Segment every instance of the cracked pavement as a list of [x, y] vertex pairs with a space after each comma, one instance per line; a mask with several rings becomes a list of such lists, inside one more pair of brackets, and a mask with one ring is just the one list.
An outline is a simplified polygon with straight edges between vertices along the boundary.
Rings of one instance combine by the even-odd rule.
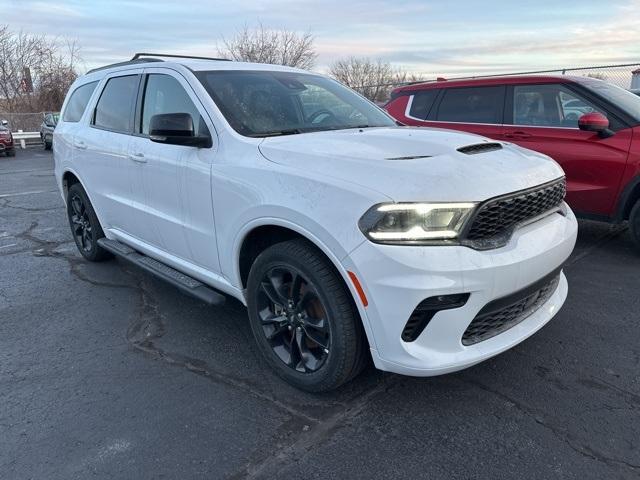
[[89, 264], [76, 252], [53, 176], [53, 161], [49, 152], [27, 149], [13, 158], [0, 157], [0, 477], [4, 479], [145, 478], [369, 478], [490, 479], [525, 478], [583, 479], [640, 478], [640, 295], [640, 252], [635, 252], [626, 228], [581, 221], [578, 245], [565, 270], [571, 288], [566, 305], [544, 329], [512, 350], [468, 370], [443, 377], [416, 379], [381, 373], [371, 368], [345, 388], [331, 394], [309, 395], [286, 386], [262, 363], [253, 343], [243, 306], [230, 299], [225, 307], [209, 307], [120, 261]]

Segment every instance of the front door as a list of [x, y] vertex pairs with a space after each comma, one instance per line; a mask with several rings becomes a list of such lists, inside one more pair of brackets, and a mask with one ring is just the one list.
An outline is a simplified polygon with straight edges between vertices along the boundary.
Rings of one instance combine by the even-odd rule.
[[144, 220], [146, 231], [142, 240], [170, 254], [214, 272], [219, 272], [219, 265], [215, 232], [211, 188], [211, 163], [216, 148], [202, 148], [156, 143], [149, 140], [149, 126], [151, 117], [156, 114], [187, 113], [191, 115], [197, 133], [214, 132], [213, 127], [208, 122], [206, 113], [187, 81], [178, 73], [165, 69], [153, 68], [145, 70], [142, 93], [136, 117], [135, 134], [130, 145], [129, 157], [136, 166], [133, 179], [135, 188], [143, 198], [140, 215]]
[[[632, 137], [632, 131], [620, 124], [617, 120], [570, 88], [562, 84], [531, 84], [510, 86], [508, 92], [507, 112], [503, 139], [550, 156], [562, 166], [567, 176], [567, 201], [576, 212], [600, 215], [608, 215], [613, 207], [626, 164]], [[603, 139], [596, 133], [579, 130], [577, 121], [581, 115], [595, 111], [599, 112], [608, 117], [615, 135]]]

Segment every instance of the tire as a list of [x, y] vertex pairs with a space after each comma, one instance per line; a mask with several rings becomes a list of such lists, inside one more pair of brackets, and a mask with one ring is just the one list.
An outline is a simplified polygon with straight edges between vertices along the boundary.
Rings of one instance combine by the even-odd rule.
[[638, 200], [632, 209], [630, 213], [629, 220], [629, 226], [632, 238], [637, 249], [640, 250], [640, 200]]
[[16, 155], [15, 149], [11, 149], [6, 151], [6, 156], [9, 157], [15, 157]]
[[76, 183], [69, 188], [67, 196], [67, 214], [71, 231], [78, 249], [82, 256], [89, 261], [94, 262], [99, 262], [111, 258], [111, 254], [98, 245], [97, 241], [105, 236], [94, 210], [84, 190], [80, 184]]
[[247, 284], [247, 302], [251, 328], [259, 349], [269, 364], [278, 375], [296, 388], [312, 392], [322, 392], [336, 389], [359, 374], [366, 364], [366, 341], [357, 309], [346, 286], [327, 258], [306, 240], [298, 239], [272, 245], [258, 256], [251, 268]]
[[52, 143], [45, 140], [44, 143], [44, 149], [47, 150], [51, 150], [52, 148]]

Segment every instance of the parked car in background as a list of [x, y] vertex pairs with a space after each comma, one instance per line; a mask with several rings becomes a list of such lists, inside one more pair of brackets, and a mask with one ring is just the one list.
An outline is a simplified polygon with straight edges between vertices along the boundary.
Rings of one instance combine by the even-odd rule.
[[400, 127], [382, 109], [328, 77], [282, 66], [183, 58], [161, 61], [162, 55], [137, 54], [131, 61], [88, 72], [71, 86], [54, 137], [55, 174], [78, 250], [90, 262], [118, 255], [206, 302], [220, 303], [224, 292], [247, 305], [252, 332], [265, 362], [289, 383], [309, 391], [332, 390], [357, 375], [370, 358], [379, 369], [415, 376], [438, 375], [466, 368], [507, 350], [541, 329], [559, 310], [567, 296], [567, 281], [561, 269], [576, 243], [576, 218], [564, 202], [565, 180], [561, 168], [545, 155], [461, 132]]
[[385, 107], [392, 116], [406, 125], [434, 127], [461, 130], [516, 144], [551, 156], [563, 167], [567, 177], [567, 201], [579, 216], [616, 223], [629, 220], [633, 238], [640, 248], [640, 98], [628, 91], [600, 80], [584, 77], [554, 76], [514, 76], [464, 80], [438, 81], [401, 87], [393, 91], [391, 100]]
[[11, 132], [8, 126], [8, 123], [5, 119], [0, 122], [0, 153], [3, 153], [7, 156], [11, 157], [15, 156], [15, 149], [13, 137]]
[[56, 126], [58, 122], [59, 117], [59, 113], [45, 113], [43, 120], [40, 130], [40, 136], [43, 142], [45, 150], [49, 150], [52, 148], [53, 138], [53, 133]]

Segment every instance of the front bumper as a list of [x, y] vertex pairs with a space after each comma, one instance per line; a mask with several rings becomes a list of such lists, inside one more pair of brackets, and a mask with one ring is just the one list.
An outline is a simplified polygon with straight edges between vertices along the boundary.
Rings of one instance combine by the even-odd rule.
[[[374, 361], [378, 369], [416, 376], [432, 376], [460, 370], [507, 350], [536, 332], [555, 315], [566, 299], [568, 289], [566, 277], [562, 273], [555, 291], [537, 310], [515, 326], [493, 337], [469, 346], [462, 345], [462, 336], [471, 322], [485, 305], [529, 286], [558, 268], [568, 258], [574, 247], [577, 234], [577, 221], [568, 206], [565, 214], [554, 213], [516, 231], [506, 247], [483, 251], [459, 246], [423, 247], [378, 245], [367, 241], [354, 250], [344, 261], [346, 268], [356, 273], [362, 284], [369, 303], [366, 309], [366, 328]], [[464, 307], [438, 312], [414, 342], [406, 342], [401, 339], [403, 329], [412, 312], [421, 301], [430, 296], [471, 293]]]

